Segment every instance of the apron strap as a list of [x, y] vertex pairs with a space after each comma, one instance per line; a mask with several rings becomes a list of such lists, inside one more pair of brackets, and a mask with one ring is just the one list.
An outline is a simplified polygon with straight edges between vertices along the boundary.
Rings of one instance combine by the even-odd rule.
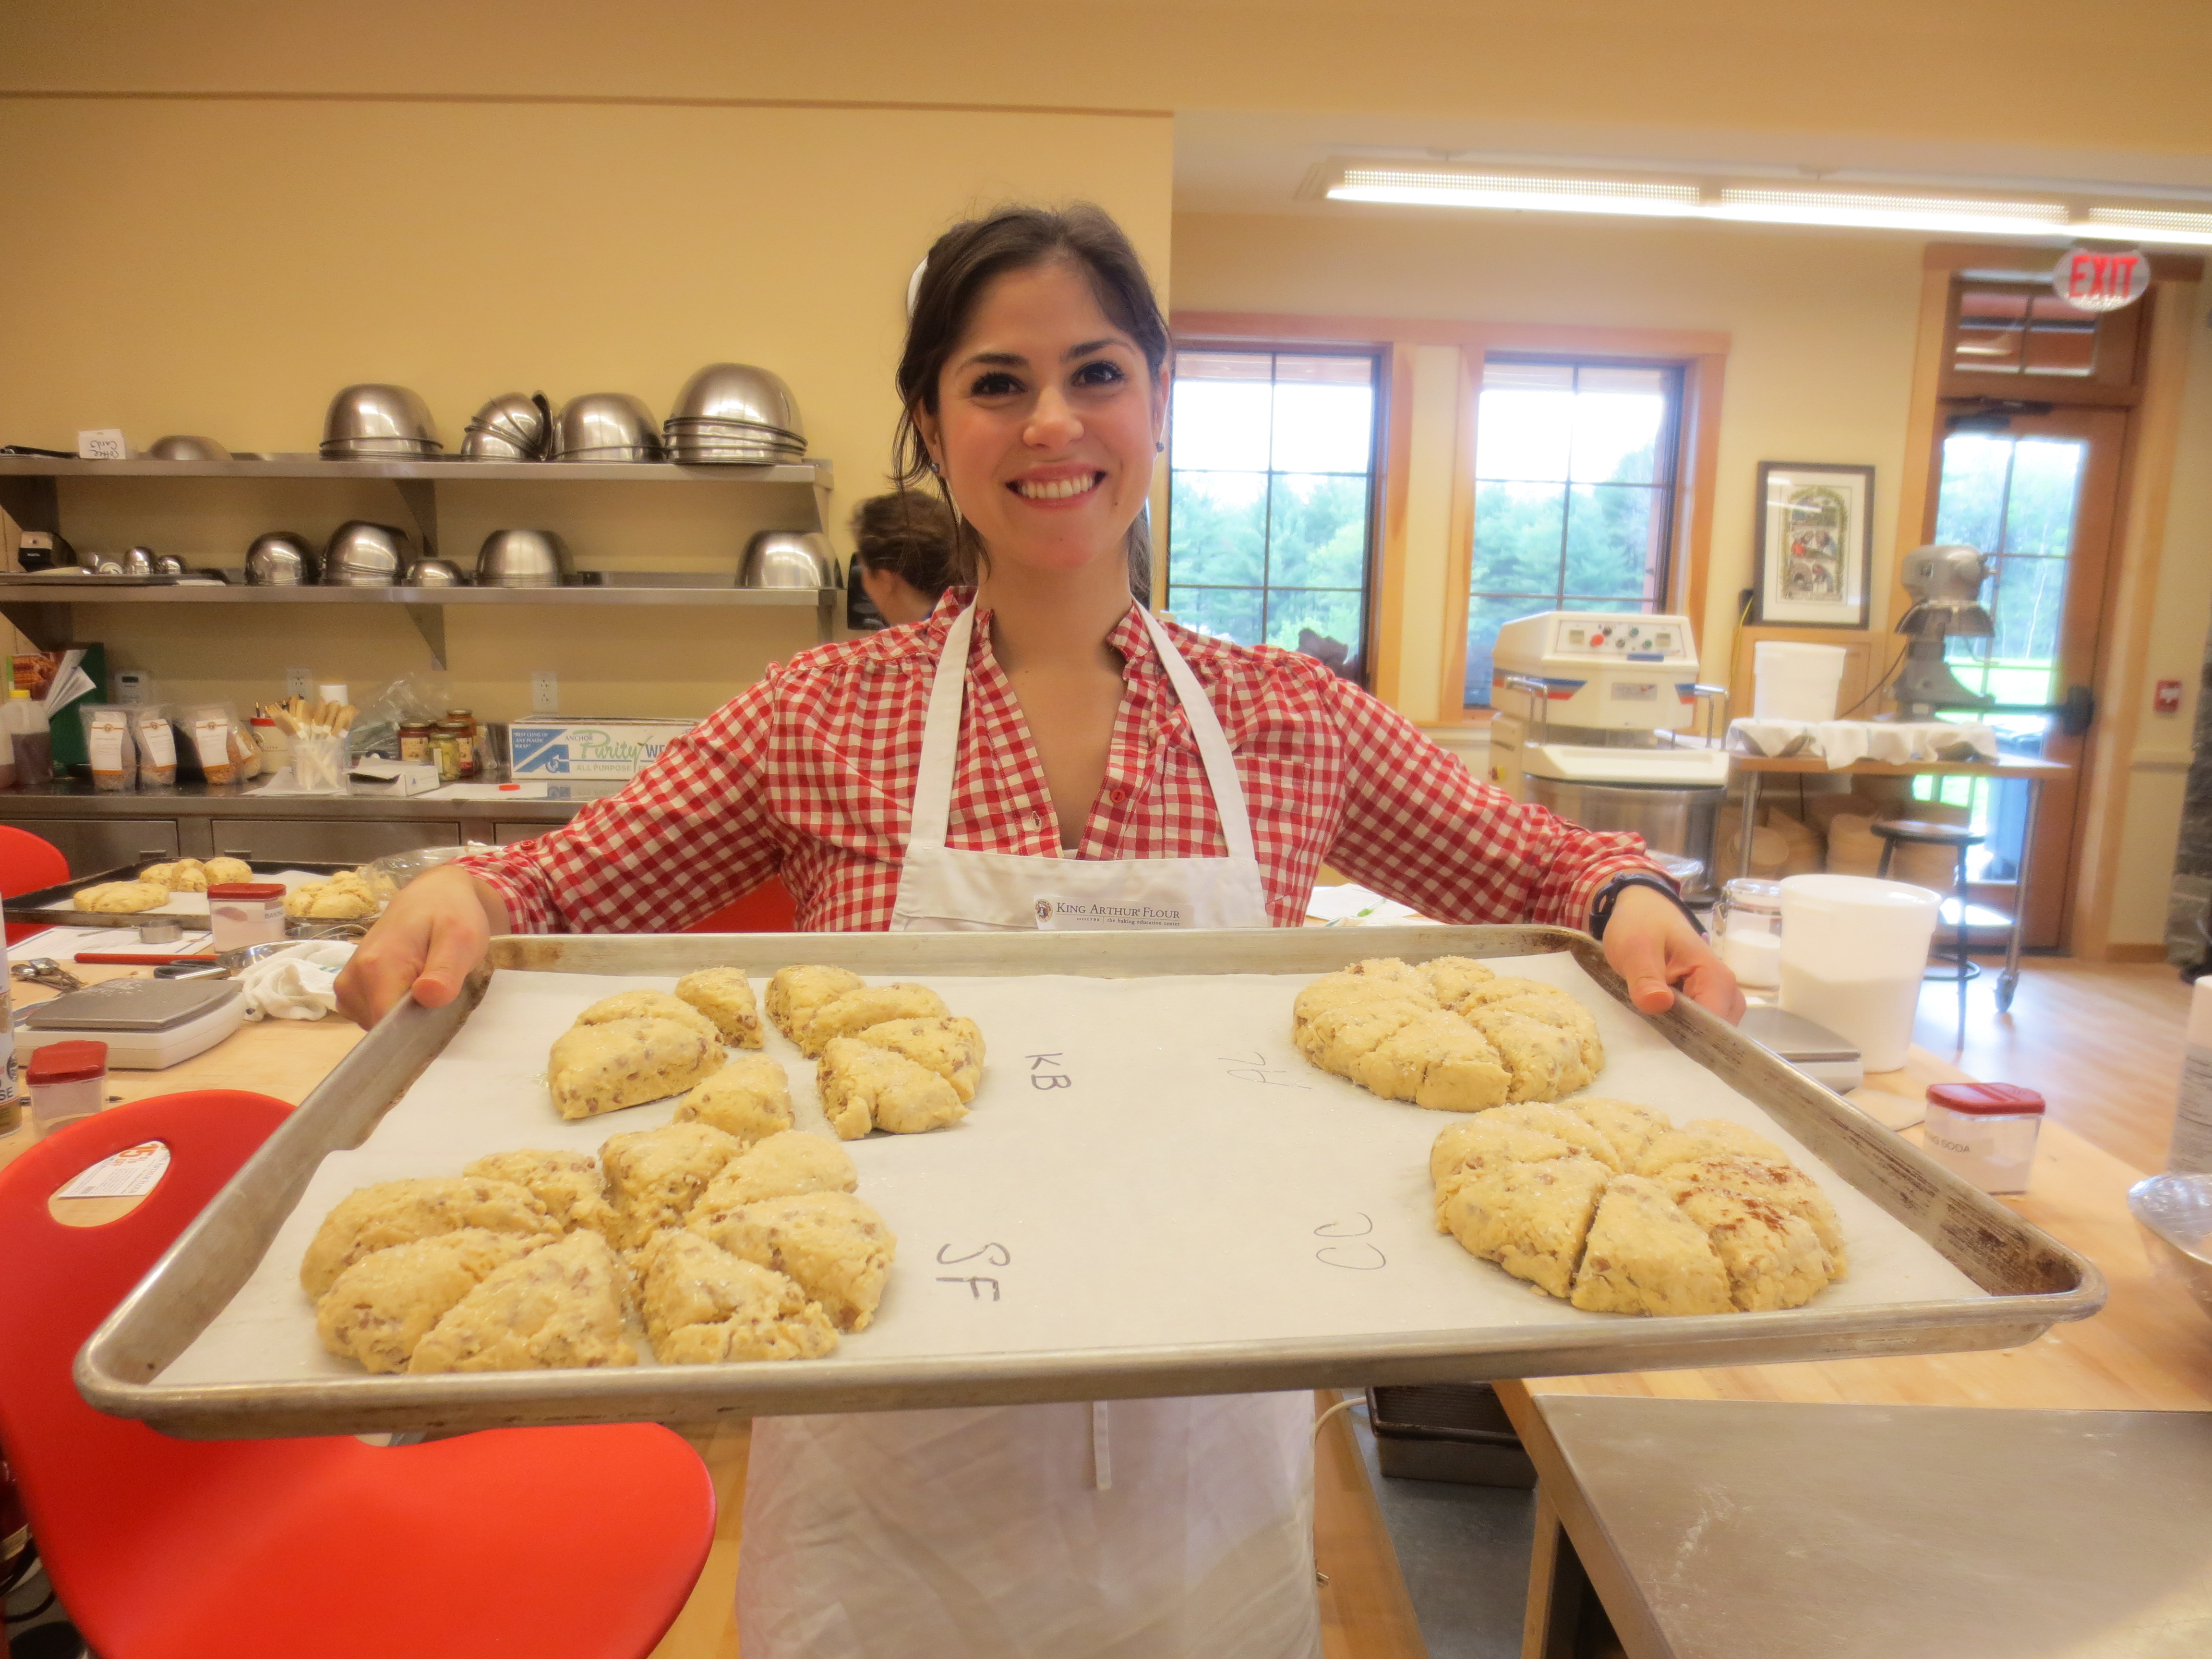
[[1201, 757], [1231, 857], [1256, 863], [1256, 852], [1245, 799], [1228, 742], [1205, 690], [1160, 622], [1149, 610], [1139, 607], [1166, 672], [1180, 700]]
[[948, 832], [951, 794], [976, 606], [972, 602], [951, 623], [932, 683], [911, 815], [908, 848], [944, 848]]

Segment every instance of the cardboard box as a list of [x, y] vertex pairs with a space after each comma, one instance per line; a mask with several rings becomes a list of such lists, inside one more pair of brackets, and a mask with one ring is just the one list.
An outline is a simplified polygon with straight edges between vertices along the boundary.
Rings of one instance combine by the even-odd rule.
[[565, 718], [543, 720], [517, 720], [510, 723], [508, 743], [513, 779], [562, 777], [580, 779], [627, 781], [659, 757], [669, 743], [690, 730], [696, 721], [628, 719], [586, 720]]

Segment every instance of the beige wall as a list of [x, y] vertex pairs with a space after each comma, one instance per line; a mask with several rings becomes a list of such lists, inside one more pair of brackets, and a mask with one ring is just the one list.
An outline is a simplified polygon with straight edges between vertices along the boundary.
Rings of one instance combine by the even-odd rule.
[[[7, 441], [70, 448], [78, 428], [120, 426], [137, 445], [172, 431], [210, 434], [238, 451], [313, 450], [330, 394], [350, 380], [394, 380], [422, 393], [453, 447], [471, 411], [501, 391], [633, 391], [661, 413], [693, 368], [721, 357], [767, 363], [795, 386], [815, 453], [836, 463], [834, 533], [855, 499], [882, 487], [896, 404], [890, 391], [908, 273], [938, 230], [964, 212], [1005, 198], [1093, 198], [1117, 215], [1164, 282], [1170, 220], [1171, 123], [1164, 118], [1058, 114], [373, 102], [0, 101], [1, 315], [8, 319], [0, 419]], [[700, 714], [812, 638], [811, 621], [657, 608], [594, 612], [450, 611], [453, 691], [489, 719], [523, 711], [531, 668], [556, 667], [570, 713]], [[813, 518], [806, 490], [474, 484], [441, 490], [443, 550], [465, 561], [489, 529], [519, 523], [562, 530], [585, 565], [731, 573], [751, 530]], [[160, 612], [113, 606], [84, 609], [79, 633], [107, 640], [116, 665], [150, 668], [174, 696], [274, 696], [288, 665], [313, 665], [361, 685], [428, 666], [428, 649], [404, 616], [358, 610]], [[237, 564], [252, 534], [279, 526], [320, 535], [349, 515], [406, 522], [395, 494], [375, 483], [183, 486], [118, 482], [64, 489], [62, 522], [78, 545], [114, 550], [142, 541], [198, 562]]]

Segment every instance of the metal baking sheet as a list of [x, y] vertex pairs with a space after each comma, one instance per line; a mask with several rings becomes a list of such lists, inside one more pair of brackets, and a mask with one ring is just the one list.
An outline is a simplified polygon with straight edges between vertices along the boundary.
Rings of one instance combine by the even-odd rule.
[[[174, 921], [204, 931], [210, 914], [204, 892], [171, 894], [172, 902], [149, 910], [135, 912], [94, 912], [77, 908], [73, 900], [76, 894], [98, 884], [136, 879], [138, 872], [155, 864], [176, 860], [148, 859], [5, 900], [0, 912], [10, 922], [128, 928], [152, 921]], [[289, 860], [248, 860], [256, 875], [272, 881], [289, 875], [302, 880], [322, 878], [359, 867], [356, 864]]]
[[[2010, 1346], [2102, 1305], [2097, 1271], [1699, 1009], [1639, 1017], [1588, 938], [1557, 929], [1425, 927], [1171, 935], [863, 935], [519, 939], [495, 941], [490, 965], [451, 1008], [398, 1010], [332, 1073], [86, 1346], [78, 1382], [95, 1406], [185, 1435], [237, 1436], [872, 1409], [1490, 1378]], [[477, 1152], [524, 1145], [594, 1146], [608, 1134], [666, 1120], [666, 1103], [563, 1126], [543, 1097], [544, 1049], [579, 1006], [618, 984], [659, 983], [708, 962], [736, 962], [759, 977], [794, 960], [831, 961], [871, 976], [923, 978], [984, 1025], [993, 1054], [974, 1115], [951, 1131], [854, 1143], [861, 1188], [902, 1240], [882, 1315], [828, 1360], [805, 1363], [374, 1378], [321, 1354], [294, 1276], [303, 1244], [329, 1204], [358, 1184], [400, 1174], [450, 1173]], [[1367, 955], [1528, 957], [1523, 971], [1574, 983], [1606, 1026], [1609, 1066], [1596, 1086], [1686, 1116], [1731, 1115], [1779, 1139], [1829, 1188], [1853, 1241], [1853, 1274], [1804, 1310], [1652, 1320], [1585, 1314], [1528, 1291], [1434, 1231], [1427, 1218], [1426, 1146], [1449, 1116], [1376, 1098], [1306, 1068], [1287, 1045], [1288, 1002], [1304, 980]]]

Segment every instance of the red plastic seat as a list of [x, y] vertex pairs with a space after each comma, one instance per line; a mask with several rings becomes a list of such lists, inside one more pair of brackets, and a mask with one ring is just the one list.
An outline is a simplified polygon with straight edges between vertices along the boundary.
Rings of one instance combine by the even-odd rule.
[[[349, 1436], [238, 1442], [185, 1442], [92, 1410], [72, 1384], [73, 1358], [92, 1330], [286, 1115], [283, 1103], [244, 1091], [208, 1090], [115, 1107], [58, 1131], [0, 1171], [0, 1430], [52, 1583], [71, 1618], [100, 1659], [630, 1659], [647, 1654], [678, 1615], [703, 1565], [713, 1534], [715, 1502], [706, 1467], [678, 1435], [650, 1424], [491, 1431], [410, 1447], [372, 1447]], [[102, 1227], [65, 1227], [50, 1216], [47, 1197], [76, 1171], [121, 1148], [158, 1139], [173, 1158], [161, 1183], [129, 1214]]]
[[787, 933], [795, 931], [795, 901], [780, 879], [772, 878], [758, 888], [683, 930], [687, 933]]
[[[66, 858], [58, 848], [36, 835], [12, 826], [0, 824], [0, 896], [12, 898], [66, 882], [70, 875]], [[8, 922], [5, 928], [7, 942], [13, 944], [44, 930], [43, 924]]]

